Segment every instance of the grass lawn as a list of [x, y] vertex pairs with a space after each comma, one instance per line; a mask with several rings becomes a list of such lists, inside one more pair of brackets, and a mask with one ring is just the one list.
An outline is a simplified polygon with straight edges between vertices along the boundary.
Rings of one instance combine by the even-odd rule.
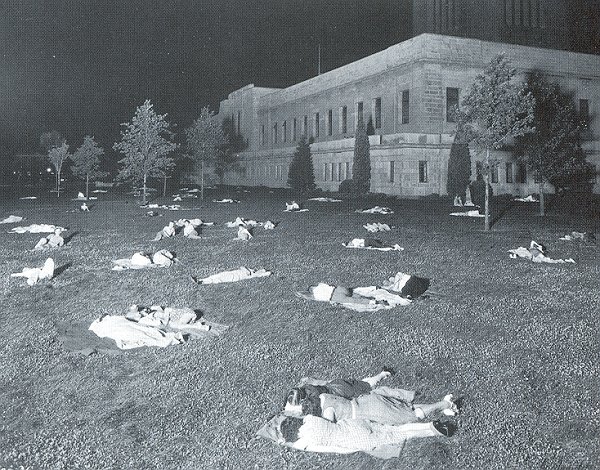
[[[73, 237], [68, 245], [51, 253], [62, 272], [52, 280], [32, 287], [8, 274], [42, 264], [49, 253], [31, 251], [40, 234], [6, 234], [13, 225], [0, 225], [0, 468], [189, 469], [387, 469], [596, 468], [600, 459], [600, 335], [598, 329], [600, 305], [600, 259], [597, 247], [557, 239], [573, 230], [598, 232], [597, 222], [573, 211], [553, 211], [544, 219], [536, 215], [537, 205], [518, 204], [505, 213], [489, 233], [483, 233], [483, 219], [451, 218], [448, 200], [380, 201], [395, 211], [392, 215], [357, 214], [356, 207], [371, 207], [378, 202], [307, 203], [308, 213], [285, 213], [282, 194], [232, 193], [224, 195], [241, 199], [241, 204], [218, 204], [185, 198], [181, 205], [198, 209], [176, 212], [160, 210], [164, 217], [146, 218], [132, 196], [100, 195], [90, 213], [67, 212], [80, 204], [66, 199], [1, 200], [0, 219], [12, 214], [28, 217], [24, 224], [47, 223], [68, 226]], [[280, 410], [287, 390], [305, 375], [321, 378], [360, 377], [377, 373], [384, 364], [398, 371], [385, 385], [417, 390], [421, 401], [435, 401], [450, 391], [465, 398], [455, 437], [410, 441], [401, 458], [384, 461], [362, 454], [347, 455], [313, 454], [283, 449], [254, 435], [268, 418]], [[226, 334], [163, 349], [140, 348], [116, 356], [68, 353], [57, 339], [57, 322], [90, 322], [105, 313], [124, 314], [131, 304], [201, 308], [208, 320], [231, 325]], [[377, 284], [399, 271], [432, 278], [429, 296], [408, 306], [367, 314], [296, 298], [293, 293], [319, 281], [353, 286]], [[111, 260], [161, 248], [173, 250], [182, 262], [168, 269], [113, 272]], [[405, 247], [403, 253], [345, 249], [341, 242], [368, 235], [361, 225], [378, 220], [397, 227], [379, 238]], [[150, 242], [168, 220], [198, 217], [219, 225], [203, 229], [202, 240], [177, 238]], [[222, 285], [194, 285], [189, 274], [201, 277], [242, 266], [272, 270], [273, 276]], [[509, 258], [506, 250], [528, 245], [532, 238], [547, 245], [551, 258], [575, 258], [576, 265], [539, 265]], [[237, 232], [222, 225], [238, 216], [282, 221], [274, 231], [257, 230], [249, 242], [232, 241]]]

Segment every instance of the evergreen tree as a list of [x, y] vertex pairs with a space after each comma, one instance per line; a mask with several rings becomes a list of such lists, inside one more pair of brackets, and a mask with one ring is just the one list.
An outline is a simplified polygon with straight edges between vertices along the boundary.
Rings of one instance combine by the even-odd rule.
[[173, 159], [168, 155], [176, 149], [177, 144], [171, 141], [174, 135], [170, 129], [170, 125], [166, 120], [166, 115], [157, 115], [149, 99], [142, 105], [138, 107], [131, 123], [122, 124], [125, 128], [121, 133], [122, 137], [121, 141], [114, 144], [113, 148], [126, 156], [118, 162], [123, 166], [118, 175], [119, 179], [133, 180], [135, 182], [143, 181], [143, 205], [147, 200], [147, 178], [153, 176], [164, 177], [167, 170], [173, 166]]
[[448, 165], [447, 192], [449, 196], [460, 196], [464, 201], [466, 188], [469, 184], [471, 175], [471, 159], [468, 144], [466, 140], [464, 131], [460, 125], [458, 125], [455, 137], [450, 150]]
[[93, 137], [89, 136], [84, 136], [84, 142], [74, 153], [71, 158], [74, 164], [70, 167], [73, 175], [86, 180], [86, 199], [89, 199], [89, 182], [90, 178], [98, 178], [106, 175], [107, 173], [99, 170], [100, 158], [104, 154], [104, 150], [98, 146]]
[[477, 76], [467, 95], [463, 100], [457, 114], [459, 124], [463, 125], [467, 139], [479, 153], [485, 153], [484, 179], [485, 183], [485, 230], [490, 230], [489, 187], [491, 169], [498, 163], [490, 158], [490, 151], [500, 149], [506, 144], [508, 139], [524, 135], [532, 130], [534, 98], [531, 94], [525, 91], [523, 85], [511, 82], [516, 73], [504, 55], [498, 55], [492, 59], [482, 74]]
[[307, 140], [305, 134], [300, 139], [289, 168], [287, 184], [293, 189], [303, 194], [316, 188], [315, 181], [314, 170], [310, 148], [310, 145]]
[[354, 181], [353, 188], [359, 193], [368, 193], [370, 190], [371, 168], [370, 159], [370, 145], [365, 126], [363, 121], [359, 120], [356, 131], [353, 162], [352, 179]]
[[518, 153], [530, 171], [537, 175], [539, 182], [540, 208], [540, 215], [545, 215], [544, 187], [546, 181], [558, 187], [566, 181], [580, 179], [585, 181], [590, 175], [590, 165], [581, 146], [581, 123], [570, 96], [562, 92], [558, 85], [547, 82], [541, 74], [536, 72], [530, 75], [527, 81], [526, 90], [532, 94], [535, 99], [534, 114], [534, 131], [525, 135], [518, 139], [517, 144]]
[[366, 128], [366, 134], [370, 136], [371, 135], [375, 135], [375, 130], [372, 117], [370, 115]]

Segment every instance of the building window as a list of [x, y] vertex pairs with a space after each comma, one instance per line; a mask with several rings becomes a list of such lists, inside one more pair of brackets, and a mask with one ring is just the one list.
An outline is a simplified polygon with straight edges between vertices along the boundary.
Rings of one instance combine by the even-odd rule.
[[323, 180], [326, 181], [328, 181], [330, 177], [330, 165], [327, 163], [325, 163], [324, 166]]
[[446, 90], [446, 121], [451, 123], [456, 122], [456, 113], [458, 109], [459, 101], [459, 89], [455, 88], [447, 87]]
[[340, 108], [340, 133], [342, 134], [346, 134], [347, 132], [347, 106], [344, 106]]
[[358, 102], [357, 105], [357, 126], [359, 122], [364, 122], [364, 117], [363, 102]]
[[262, 125], [261, 126], [261, 137], [260, 139], [261, 145], [265, 145], [265, 128], [264, 124]]
[[338, 181], [342, 181], [346, 179], [345, 170], [345, 165], [343, 162], [339, 162], [341, 163], [338, 163]]
[[512, 183], [514, 182], [513, 169], [513, 163], [511, 162], [507, 162], [506, 165], [506, 183]]
[[538, 184], [542, 182], [542, 177], [540, 173], [536, 171], [534, 174], [534, 182]]
[[516, 178], [516, 182], [519, 183], [523, 184], [527, 182], [527, 177], [526, 168], [524, 164], [519, 164], [517, 165]]
[[278, 125], [276, 122], [273, 126], [273, 142], [275, 145], [278, 141]]
[[491, 169], [491, 183], [498, 183], [498, 178], [499, 174], [498, 165], [494, 165]]
[[428, 181], [427, 161], [419, 161], [419, 183], [427, 183]]
[[287, 141], [287, 121], [283, 121], [282, 128], [282, 141], [285, 142]]
[[333, 110], [331, 109], [328, 110], [327, 119], [327, 135], [330, 136], [332, 135], [333, 125]]
[[238, 111], [237, 116], [237, 134], [241, 134], [241, 111]]
[[587, 99], [580, 99], [579, 102], [579, 115], [581, 123], [582, 128], [587, 129], [587, 128], [589, 124], [590, 113], [589, 108], [589, 100]]
[[395, 163], [394, 161], [390, 161], [389, 164], [389, 181], [390, 183], [394, 183], [395, 175]]
[[335, 163], [330, 163], [330, 171], [331, 181], [335, 181], [336, 178], [335, 171], [336, 168]]
[[409, 122], [410, 111], [409, 106], [410, 106], [409, 101], [409, 91], [405, 89], [402, 93], [402, 100], [401, 119], [401, 123], [404, 124], [408, 124]]
[[313, 134], [315, 138], [318, 138], [320, 134], [319, 123], [320, 119], [318, 111], [314, 116], [314, 132]]
[[379, 97], [374, 100], [374, 105], [375, 125], [375, 129], [381, 129], [382, 125], [382, 112], [381, 108], [382, 106], [382, 102], [380, 97]]
[[303, 119], [303, 127], [302, 132], [304, 136], [307, 136], [308, 134], [308, 117], [306, 114]]
[[294, 117], [293, 122], [292, 137], [292, 141], [296, 141], [297, 137], [297, 119], [295, 118]]
[[352, 178], [351, 173], [351, 164], [350, 162], [346, 162], [345, 165], [345, 177], [346, 179], [350, 179]]

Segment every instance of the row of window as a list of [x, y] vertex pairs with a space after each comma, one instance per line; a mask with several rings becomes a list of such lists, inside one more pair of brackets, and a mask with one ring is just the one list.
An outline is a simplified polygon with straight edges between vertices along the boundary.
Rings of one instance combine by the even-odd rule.
[[505, 0], [504, 5], [504, 15], [505, 23], [510, 26], [544, 27], [543, 13], [541, 7], [541, 0]]
[[[527, 183], [527, 174], [525, 165], [521, 164], [515, 164], [511, 162], [506, 162], [504, 167], [505, 173], [505, 183]], [[498, 183], [499, 179], [500, 165], [496, 165], [490, 169], [491, 183]], [[480, 161], [476, 161], [476, 175], [477, 179], [483, 178], [484, 164]], [[536, 175], [535, 182], [540, 182]]]
[[[272, 126], [271, 140], [273, 144], [290, 142], [295, 142], [300, 135], [309, 135], [309, 115], [304, 115], [301, 119], [295, 118], [289, 121], [285, 119], [280, 125], [277, 121]], [[455, 122], [455, 113], [459, 104], [459, 88], [446, 87], [446, 122]], [[400, 122], [408, 125], [410, 118], [410, 90], [403, 90], [401, 96]], [[382, 128], [382, 99], [378, 97], [372, 101], [372, 125], [375, 130]], [[337, 133], [343, 135], [348, 133], [348, 106], [342, 106], [337, 109], [338, 120]], [[312, 117], [311, 123], [310, 136], [317, 140], [321, 135], [321, 117], [320, 112], [315, 112]], [[329, 109], [326, 114], [325, 127], [326, 136], [334, 135], [334, 109]], [[364, 102], [356, 102], [355, 119], [355, 124], [364, 120]], [[260, 145], [267, 145], [267, 137], [265, 125], [262, 123], [260, 131]]]

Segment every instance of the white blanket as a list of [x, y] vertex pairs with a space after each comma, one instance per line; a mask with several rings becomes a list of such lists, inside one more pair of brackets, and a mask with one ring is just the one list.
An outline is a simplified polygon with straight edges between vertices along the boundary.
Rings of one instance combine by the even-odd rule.
[[230, 228], [233, 228], [241, 226], [250, 227], [254, 227], [260, 225], [260, 223], [254, 220], [250, 219], [246, 219], [242, 217], [236, 217], [235, 221], [231, 222], [226, 222], [226, 226]]
[[102, 338], [112, 338], [120, 349], [131, 349], [146, 346], [165, 347], [180, 344], [185, 341], [181, 332], [167, 332], [157, 327], [143, 324], [137, 321], [129, 319], [123, 316], [116, 316], [108, 315], [96, 320], [90, 325], [89, 330], [93, 331], [96, 335]]
[[233, 240], [238, 240], [247, 241], [254, 237], [253, 236], [249, 230], [244, 226], [239, 226], [238, 228], [237, 237]]
[[35, 246], [33, 250], [42, 250], [56, 248], [60, 247], [64, 245], [64, 238], [61, 236], [59, 231], [56, 232], [46, 237], [41, 238]]
[[559, 238], [563, 241], [577, 241], [577, 240], [595, 243], [595, 236], [593, 233], [583, 232], [572, 231], [571, 233]]
[[392, 214], [394, 213], [390, 208], [386, 207], [375, 206], [375, 207], [368, 209], [360, 210], [356, 210], [356, 212], [361, 213], [368, 213], [375, 214], [373, 213], [382, 214]]
[[211, 284], [235, 282], [256, 277], [264, 277], [269, 276], [273, 273], [264, 269], [253, 270], [243, 266], [236, 270], [234, 270], [221, 272], [196, 281], [199, 284]]
[[21, 200], [34, 200], [38, 198], [34, 196], [28, 196], [26, 197], [20, 197]]
[[11, 215], [0, 221], [0, 224], [7, 224], [20, 222], [25, 219], [24, 218], [19, 216]]
[[375, 222], [377, 223], [368, 223], [362, 226], [366, 229], [366, 230], [372, 233], [379, 232], [388, 231], [392, 230], [388, 224], [381, 223]]
[[347, 248], [359, 248], [372, 250], [383, 251], [404, 251], [404, 248], [397, 244], [395, 244], [392, 246], [377, 247], [369, 246], [365, 246], [365, 239], [361, 239], [355, 238], [346, 244], [342, 244]]
[[15, 273], [11, 274], [11, 277], [23, 277], [27, 278], [27, 284], [31, 286], [35, 284], [40, 280], [48, 279], [52, 279], [54, 274], [55, 264], [52, 258], [48, 258], [44, 264], [41, 268], [25, 268], [19, 273]]
[[230, 198], [223, 198], [225, 199], [217, 200], [213, 199], [213, 202], [218, 203], [240, 203], [240, 201], [239, 200], [235, 200]]
[[319, 197], [315, 198], [311, 198], [307, 200], [311, 201], [326, 202], [331, 203], [335, 203], [342, 202], [342, 200], [338, 199], [331, 198], [327, 197]]
[[120, 271], [130, 269], [138, 270], [140, 269], [158, 267], [170, 267], [176, 260], [173, 254], [167, 250], [159, 250], [151, 257], [141, 252], [137, 252], [130, 258], [113, 260], [114, 266], [111, 270]]
[[536, 203], [540, 201], [533, 196], [534, 195], [530, 195], [524, 198], [517, 198], [513, 199], [514, 201], [530, 203]]
[[485, 217], [485, 215], [479, 213], [479, 210], [470, 210], [472, 211], [460, 212], [456, 212], [450, 213], [451, 216], [455, 216], [472, 217]]
[[22, 227], [22, 226], [12, 228], [10, 231], [12, 233], [52, 233], [59, 229], [65, 229], [58, 226], [46, 224], [33, 224], [31, 225]]
[[516, 259], [517, 258], [523, 258], [538, 263], [561, 264], [568, 263], [576, 263], [572, 258], [566, 259], [553, 259], [546, 256], [544, 250], [543, 246], [532, 240], [529, 248], [521, 247], [509, 250], [510, 258]]

